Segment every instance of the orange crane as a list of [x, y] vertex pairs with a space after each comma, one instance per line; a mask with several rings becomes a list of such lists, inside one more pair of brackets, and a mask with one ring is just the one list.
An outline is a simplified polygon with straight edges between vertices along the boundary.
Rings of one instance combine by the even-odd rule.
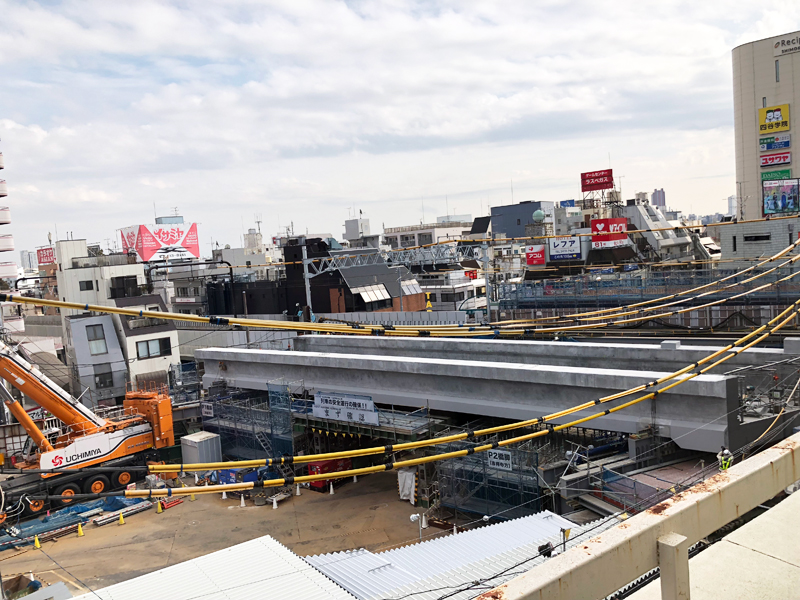
[[[0, 482], [3, 504], [0, 508], [0, 524], [5, 520], [8, 506], [15, 506], [14, 501], [21, 502], [26, 515], [36, 514], [45, 509], [45, 501], [27, 499], [28, 494], [66, 496], [56, 501], [56, 507], [70, 503], [69, 497], [81, 493], [102, 493], [125, 486], [133, 480], [135, 471], [124, 470], [124, 466], [142, 466], [158, 459], [156, 450], [174, 445], [171, 399], [165, 389], [127, 392], [124, 400], [122, 414], [113, 418], [102, 418], [61, 388], [7, 344], [0, 340], [0, 376], [64, 424], [56, 433], [45, 434], [4, 386], [0, 384], [0, 398], [23, 427], [35, 446], [34, 451], [17, 467], [23, 469], [23, 474]], [[119, 467], [110, 479], [105, 473], [77, 471], [71, 474], [69, 470], [93, 466], [108, 466]], [[37, 469], [65, 469], [59, 473], [39, 473]]]

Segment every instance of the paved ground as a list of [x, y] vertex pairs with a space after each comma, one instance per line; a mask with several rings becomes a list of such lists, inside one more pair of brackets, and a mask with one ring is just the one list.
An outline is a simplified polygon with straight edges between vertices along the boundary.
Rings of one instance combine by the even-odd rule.
[[[86, 526], [84, 538], [70, 537], [43, 544], [42, 552], [31, 548], [15, 554], [11, 551], [0, 552], [0, 569], [4, 578], [16, 573], [32, 571], [46, 582], [66, 581], [74, 593], [96, 589], [267, 534], [271, 535], [301, 556], [363, 547], [374, 551], [418, 538], [418, 525], [409, 521], [409, 515], [419, 511], [398, 497], [396, 474], [388, 471], [361, 478], [357, 483], [349, 482], [337, 489], [334, 496], [303, 489], [302, 496], [283, 501], [275, 511], [270, 506], [255, 507], [248, 500], [246, 508], [240, 508], [238, 499], [222, 500], [219, 494], [199, 495], [194, 503], [187, 501], [158, 515], [154, 509], [129, 517], [124, 525]], [[425, 535], [435, 533], [430, 528]]]

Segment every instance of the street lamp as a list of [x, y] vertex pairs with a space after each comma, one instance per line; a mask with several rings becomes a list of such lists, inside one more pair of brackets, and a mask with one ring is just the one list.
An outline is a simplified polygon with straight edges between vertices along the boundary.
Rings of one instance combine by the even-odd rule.
[[419, 528], [419, 540], [422, 541], [422, 521], [419, 514], [414, 514], [410, 515], [410, 521], [413, 522], [418, 522]]

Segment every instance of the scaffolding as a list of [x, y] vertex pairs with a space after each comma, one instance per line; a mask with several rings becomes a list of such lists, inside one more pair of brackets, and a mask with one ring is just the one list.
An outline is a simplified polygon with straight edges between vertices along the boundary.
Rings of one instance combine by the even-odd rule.
[[[541, 511], [541, 495], [537, 471], [538, 463], [538, 451], [531, 443], [516, 447], [499, 449], [500, 455], [490, 452], [483, 452], [436, 463], [439, 499], [439, 506], [454, 511], [456, 516], [460, 512], [487, 515], [501, 519], [514, 519]], [[468, 449], [492, 441], [497, 441], [496, 436], [478, 443], [465, 441], [456, 442], [436, 448], [442, 453]]]
[[[293, 394], [302, 389], [302, 382], [288, 382], [281, 380], [267, 383], [267, 391], [231, 389], [221, 385], [212, 387], [215, 392], [204, 401], [202, 407], [203, 429], [220, 435], [222, 451], [225, 456], [233, 459], [244, 460], [260, 459], [281, 456], [290, 456], [294, 454], [293, 428], [291, 406]], [[284, 475], [292, 475], [291, 468], [285, 472], [278, 470]]]

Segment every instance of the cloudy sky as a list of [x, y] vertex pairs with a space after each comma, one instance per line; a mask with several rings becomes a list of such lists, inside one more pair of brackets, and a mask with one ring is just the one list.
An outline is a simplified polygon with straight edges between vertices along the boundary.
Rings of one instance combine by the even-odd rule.
[[203, 252], [209, 253], [212, 240], [238, 246], [242, 230], [254, 226], [254, 214], [263, 215], [262, 231], [271, 235], [293, 222], [295, 232], [329, 232], [341, 237], [344, 221], [355, 209], [371, 220], [373, 231], [454, 213], [484, 214], [489, 207], [509, 203], [513, 201], [579, 198], [579, 172], [613, 166], [624, 197], [662, 187], [671, 206], [700, 214], [726, 210], [724, 200], [735, 188], [730, 50], [738, 44], [791, 31], [800, 20], [800, 4], [726, 1], [547, 1], [331, 1], [33, 2], [0, 0], [0, 141], [17, 248], [30, 249], [47, 243], [47, 232], [104, 243], [117, 238], [119, 227], [148, 222], [176, 207], [187, 219], [199, 222]]

